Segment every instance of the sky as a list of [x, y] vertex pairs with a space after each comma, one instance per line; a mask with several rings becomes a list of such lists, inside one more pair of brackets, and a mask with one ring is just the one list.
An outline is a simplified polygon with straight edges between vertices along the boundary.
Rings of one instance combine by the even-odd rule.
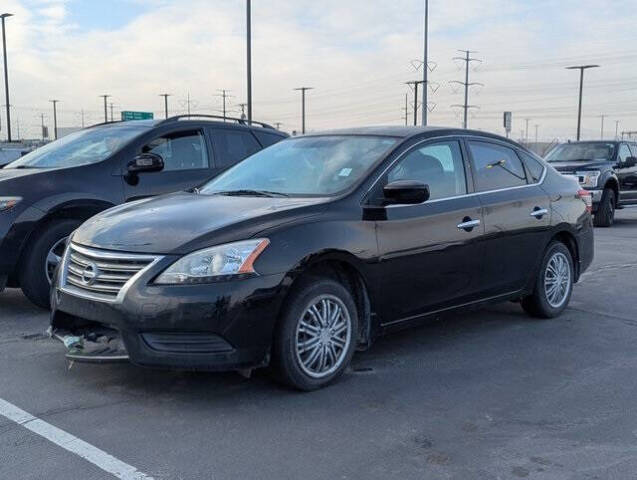
[[[157, 117], [163, 117], [163, 93], [170, 93], [169, 113], [185, 113], [189, 96], [191, 112], [221, 114], [221, 89], [228, 90], [228, 115], [240, 115], [239, 104], [246, 102], [245, 0], [2, 0], [1, 10], [15, 14], [6, 20], [13, 137], [19, 128], [21, 138], [39, 137], [41, 120], [52, 129], [52, 99], [58, 99], [58, 126], [71, 127], [103, 121], [102, 94], [110, 94], [115, 118], [124, 110], [153, 111]], [[637, 0], [533, 0], [429, 0], [429, 83], [428, 104], [430, 125], [462, 126], [462, 110], [452, 105], [463, 103], [463, 88], [452, 82], [464, 80], [464, 62], [455, 59], [463, 48], [473, 50], [469, 80], [477, 83], [470, 90], [468, 127], [503, 134], [502, 111], [513, 112], [513, 138], [527, 137], [544, 141], [573, 139], [576, 131], [579, 73], [563, 67], [580, 64], [600, 64], [585, 73], [582, 138], [600, 138], [603, 114], [605, 138], [613, 138], [616, 131], [637, 130]], [[408, 121], [413, 124], [413, 92], [404, 82], [422, 79], [424, 0], [252, 0], [253, 59], [253, 119], [280, 125], [288, 133], [301, 128], [300, 93], [293, 88], [304, 86], [315, 88], [307, 93], [307, 129], [311, 131], [363, 125], [404, 124], [405, 94], [408, 98]], [[3, 112], [0, 138], [6, 138], [6, 118]]]

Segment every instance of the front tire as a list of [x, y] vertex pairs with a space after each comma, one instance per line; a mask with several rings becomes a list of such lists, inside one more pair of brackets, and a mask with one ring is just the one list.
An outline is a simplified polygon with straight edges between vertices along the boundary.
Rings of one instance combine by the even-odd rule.
[[554, 241], [548, 247], [543, 258], [535, 283], [534, 291], [531, 295], [524, 298], [521, 303], [524, 310], [531, 316], [541, 318], [553, 318], [561, 314], [568, 305], [572, 293], [574, 277], [573, 259], [569, 250], [562, 242]]
[[356, 305], [350, 292], [340, 283], [332, 279], [317, 277], [306, 278], [286, 301], [274, 341], [273, 356], [273, 365], [278, 377], [283, 383], [303, 391], [309, 391], [324, 387], [337, 379], [349, 365], [355, 351], [358, 328], [358, 315]]
[[594, 216], [594, 226], [599, 227], [610, 227], [614, 222], [614, 218], [616, 206], [616, 198], [615, 191], [611, 188], [606, 188], [603, 192], [602, 197], [597, 212]]
[[74, 219], [63, 219], [49, 223], [38, 232], [35, 232], [33, 239], [26, 249], [20, 266], [19, 277], [20, 285], [25, 296], [36, 305], [46, 309], [50, 308], [50, 300], [49, 295], [52, 277], [54, 271], [61, 258], [67, 238], [82, 222]]

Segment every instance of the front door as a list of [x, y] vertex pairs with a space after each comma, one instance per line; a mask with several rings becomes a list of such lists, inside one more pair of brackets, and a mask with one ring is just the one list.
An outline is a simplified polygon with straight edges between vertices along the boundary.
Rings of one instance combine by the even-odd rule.
[[468, 195], [467, 175], [460, 142], [456, 140], [427, 142], [417, 145], [401, 155], [379, 182], [380, 187], [395, 180], [416, 180], [428, 184], [430, 191], [430, 199], [422, 204], [412, 205], [392, 205], [385, 208], [386, 218], [377, 222], [377, 236], [380, 255], [382, 297], [381, 314], [383, 324], [397, 323], [454, 305], [473, 300], [479, 286], [478, 277], [482, 260], [480, 239], [483, 233], [481, 206], [476, 196]]
[[124, 184], [126, 201], [178, 191], [198, 186], [212, 176], [212, 160], [203, 130], [199, 129], [183, 129], [181, 130], [162, 134], [144, 144], [137, 153], [145, 153], [149, 152], [159, 154], [163, 159], [165, 165], [163, 171], [140, 173], [134, 177], [126, 176]]
[[620, 185], [620, 200], [624, 203], [637, 203], [637, 165], [631, 165], [629, 159], [632, 157], [637, 159], [637, 147], [633, 146], [629, 147], [626, 143], [621, 143], [619, 149], [617, 158], [618, 162], [616, 168], [617, 174]]
[[537, 183], [535, 178], [528, 179], [520, 158], [514, 149], [504, 144], [478, 140], [467, 141], [472, 161], [475, 188], [483, 208], [485, 235], [485, 260], [482, 278], [485, 297], [491, 297], [515, 292], [523, 288], [531, 277], [543, 251], [551, 221], [550, 198]]

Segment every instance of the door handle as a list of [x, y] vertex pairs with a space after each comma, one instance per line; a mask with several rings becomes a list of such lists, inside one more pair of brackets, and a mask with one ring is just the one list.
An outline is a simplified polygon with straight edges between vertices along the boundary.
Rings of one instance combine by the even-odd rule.
[[530, 214], [530, 216], [540, 219], [543, 216], [547, 214], [548, 214], [548, 210], [545, 208], [535, 207], [535, 208]]
[[479, 219], [473, 220], [469, 217], [465, 217], [462, 222], [457, 225], [457, 228], [463, 230], [470, 232], [472, 229], [477, 226], [480, 225], [481, 221]]

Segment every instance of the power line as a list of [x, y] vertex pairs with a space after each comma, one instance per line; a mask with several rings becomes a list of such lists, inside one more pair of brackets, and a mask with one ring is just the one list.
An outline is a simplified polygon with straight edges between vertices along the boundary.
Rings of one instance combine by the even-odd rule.
[[219, 95], [216, 95], [222, 97], [223, 101], [223, 116], [225, 122], [226, 116], [226, 99], [230, 97], [232, 97], [232, 95], [228, 95], [227, 92], [230, 91], [225, 89], [221, 89], [217, 91], [223, 92]]

